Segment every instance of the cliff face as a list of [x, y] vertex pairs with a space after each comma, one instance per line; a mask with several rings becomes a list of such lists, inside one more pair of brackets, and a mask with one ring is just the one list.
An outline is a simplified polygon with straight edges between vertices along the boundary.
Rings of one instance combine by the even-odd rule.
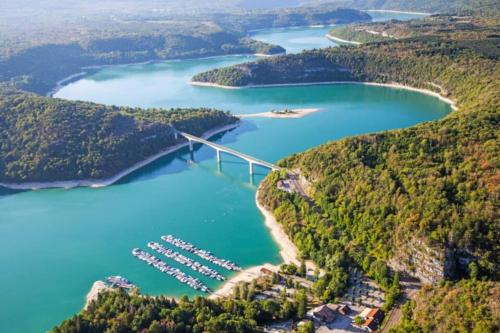
[[387, 263], [393, 270], [405, 273], [413, 277], [417, 278], [422, 282], [428, 284], [437, 284], [440, 280], [454, 276], [456, 270], [455, 257], [454, 251], [448, 249], [438, 248], [432, 248], [425, 244], [425, 242], [419, 239], [412, 239], [409, 243], [396, 247], [396, 254]]

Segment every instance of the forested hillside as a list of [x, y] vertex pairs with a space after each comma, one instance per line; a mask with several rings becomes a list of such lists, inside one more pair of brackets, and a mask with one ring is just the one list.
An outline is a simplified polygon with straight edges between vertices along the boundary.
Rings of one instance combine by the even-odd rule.
[[0, 182], [15, 183], [38, 181], [56, 181], [90, 179], [100, 179], [112, 176], [138, 162], [159, 152], [176, 143], [170, 123], [180, 130], [199, 135], [208, 130], [235, 122], [237, 119], [223, 112], [208, 109], [174, 110], [147, 110], [106, 106], [92, 103], [64, 101], [5, 89], [0, 92]]
[[418, 294], [415, 300], [405, 305], [403, 322], [397, 328], [390, 331], [390, 333], [449, 332], [469, 332], [473, 333], [496, 332], [500, 331], [500, 310], [498, 302], [500, 298], [500, 287], [498, 283], [471, 280], [461, 282], [456, 284], [448, 283], [435, 288], [425, 287]]
[[333, 4], [349, 8], [366, 9], [412, 11], [430, 13], [446, 13], [450, 14], [455, 13], [464, 13], [472, 11], [478, 11], [482, 13], [491, 13], [499, 10], [499, 3], [495, 0], [433, 0], [429, 1], [413, 0], [333, 0]]
[[[360, 47], [346, 47], [317, 50], [240, 65], [200, 74], [193, 79], [231, 85], [266, 84], [329, 81], [372, 81], [384, 83], [396, 82], [435, 91], [456, 100], [459, 110], [442, 120], [405, 129], [346, 139], [328, 144], [284, 160], [281, 165], [298, 170], [313, 183], [313, 208], [306, 209], [308, 203], [302, 199], [284, 194], [274, 186], [280, 177], [272, 176], [267, 179], [262, 200], [274, 211], [289, 233], [306, 255], [320, 262], [329, 254], [351, 249], [353, 259], [368, 268], [363, 260], [407, 262], [404, 268], [431, 281], [447, 276], [468, 272], [467, 263], [476, 262], [482, 274], [498, 279], [499, 260], [498, 225], [499, 165], [498, 128], [499, 114], [498, 83], [500, 79], [497, 25], [487, 25], [488, 20], [477, 33], [474, 27], [467, 34], [462, 31], [431, 34], [406, 39], [368, 44]], [[412, 250], [425, 252], [427, 248], [438, 249], [434, 256], [440, 264], [434, 273], [425, 271], [431, 258], [412, 264]]]
[[495, 30], [491, 28], [490, 24], [484, 25], [491, 20], [483, 17], [464, 16], [466, 17], [455, 17], [444, 15], [439, 16], [434, 16], [407, 21], [376, 22], [361, 24], [355, 24], [336, 26], [329, 31], [330, 36], [350, 41], [365, 43], [386, 41], [392, 39], [398, 39], [422, 36], [432, 36], [436, 35], [449, 34], [449, 38], [455, 40], [472, 40], [493, 38], [495, 34]]
[[218, 28], [199, 26], [200, 32], [190, 31], [183, 33], [171, 33], [167, 31], [153, 32], [111, 32], [84, 37], [83, 39], [60, 44], [45, 44], [20, 50], [10, 49], [8, 44], [2, 50], [7, 54], [13, 54], [0, 61], [0, 81], [8, 82], [18, 88], [42, 94], [46, 93], [52, 89], [58, 80], [81, 71], [84, 66], [107, 65], [171, 59], [192, 58], [230, 54], [251, 54], [255, 53], [272, 54], [286, 52], [283, 48], [239, 36], [240, 34], [225, 32]]
[[[222, 112], [210, 110], [141, 110], [46, 98], [18, 91], [25, 90], [45, 95], [63, 78], [83, 71], [93, 71], [86, 66], [107, 65], [171, 59], [192, 58], [231, 54], [273, 54], [286, 52], [282, 47], [253, 40], [247, 36], [247, 29], [287, 25], [361, 21], [371, 19], [368, 15], [359, 11], [324, 8], [277, 11], [227, 12], [223, 15], [200, 12], [189, 15], [173, 14], [167, 11], [129, 13], [122, 8], [115, 13], [107, 5], [103, 5], [103, 13], [87, 19], [72, 15], [65, 18], [55, 17], [53, 21], [36, 17], [28, 24], [14, 24], [16, 16], [25, 16], [31, 9], [8, 3], [9, 11], [2, 13], [6, 19], [0, 23], [0, 131], [2, 138], [0, 145], [0, 182], [15, 183], [38, 181], [97, 179], [106, 178], [174, 144], [172, 133], [167, 124], [171, 122], [194, 135], [237, 120]], [[93, 9], [80, 2], [72, 5], [62, 4], [53, 11], [70, 11], [70, 6], [78, 6], [84, 14]], [[124, 3], [125, 8], [135, 4]]]
[[248, 30], [281, 26], [359, 22], [371, 20], [369, 15], [356, 10], [329, 8], [300, 9], [199, 15], [193, 17], [165, 14], [161, 15], [115, 17], [105, 20], [71, 24], [67, 27], [62, 24], [46, 25], [20, 28], [14, 25], [6, 26], [0, 25], [0, 32], [3, 37], [0, 41], [0, 81], [7, 82], [17, 88], [45, 95], [63, 78], [82, 71], [82, 67], [174, 59], [193, 58], [233, 54], [276, 54], [286, 52], [282, 47], [254, 40], [248, 36]]

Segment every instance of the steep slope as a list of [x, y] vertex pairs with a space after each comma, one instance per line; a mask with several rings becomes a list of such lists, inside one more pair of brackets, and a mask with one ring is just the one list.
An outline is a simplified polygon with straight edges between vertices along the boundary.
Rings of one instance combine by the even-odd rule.
[[463, 281], [457, 284], [447, 283], [436, 288], [425, 287], [418, 293], [415, 300], [405, 306], [405, 315], [402, 324], [389, 332], [393, 333], [442, 332], [467, 332], [478, 333], [497, 332], [500, 328], [500, 305], [498, 301], [500, 297], [500, 287], [498, 283], [474, 281]]
[[313, 184], [312, 202], [308, 203], [295, 196], [290, 196], [275, 188], [281, 177], [271, 176], [266, 180], [261, 200], [275, 211], [289, 233], [306, 255], [320, 262], [330, 253], [337, 253], [343, 248], [349, 249], [351, 258], [368, 270], [372, 261], [384, 262], [418, 277], [425, 281], [434, 283], [445, 277], [466, 274], [470, 262], [476, 261], [482, 273], [497, 278], [500, 249], [498, 239], [500, 227], [498, 218], [499, 172], [499, 101], [496, 86], [500, 79], [497, 27], [484, 22], [480, 33], [471, 28], [467, 35], [460, 30], [399, 40], [367, 44], [360, 47], [346, 47], [318, 50], [215, 70], [197, 75], [194, 79], [222, 84], [239, 86], [259, 84], [335, 81], [373, 81], [383, 83], [395, 82], [435, 91], [456, 100], [459, 109], [444, 119], [401, 130], [350, 138], [327, 144], [284, 160], [281, 165], [298, 170]]

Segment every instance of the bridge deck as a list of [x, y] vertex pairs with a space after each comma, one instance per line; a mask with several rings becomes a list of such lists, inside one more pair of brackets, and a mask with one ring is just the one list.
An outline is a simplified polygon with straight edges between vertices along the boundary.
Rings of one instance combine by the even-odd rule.
[[282, 170], [279, 166], [253, 157], [249, 155], [239, 152], [235, 150], [206, 140], [183, 132], [177, 132], [181, 135], [189, 140], [201, 143], [209, 146], [217, 150], [236, 156], [245, 160], [251, 163], [263, 166], [273, 170]]

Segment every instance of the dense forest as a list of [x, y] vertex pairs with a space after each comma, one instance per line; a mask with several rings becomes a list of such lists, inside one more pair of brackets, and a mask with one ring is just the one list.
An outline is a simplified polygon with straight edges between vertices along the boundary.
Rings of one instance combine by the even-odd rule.
[[17, 51], [4, 49], [5, 53], [14, 54], [0, 61], [0, 81], [7, 82], [18, 88], [42, 94], [46, 93], [52, 89], [58, 80], [81, 71], [82, 67], [91, 66], [141, 62], [145, 61], [201, 57], [230, 54], [248, 54], [259, 53], [268, 54], [285, 53], [283, 48], [240, 36], [240, 34], [223, 31], [219, 28], [204, 29], [200, 26], [200, 32], [175, 33], [163, 32], [135, 32], [105, 33], [98, 37], [88, 36], [81, 41], [59, 44], [45, 44]]
[[127, 17], [122, 19], [112, 18], [113, 24], [99, 21], [84, 25], [71, 25], [62, 29], [61, 25], [34, 27], [24, 30], [0, 25], [0, 31], [3, 37], [0, 41], [0, 81], [6, 82], [18, 88], [41, 94], [48, 93], [58, 81], [68, 76], [79, 72], [85, 67], [172, 59], [195, 58], [219, 55], [236, 54], [277, 54], [286, 52], [282, 47], [254, 40], [248, 36], [248, 30], [281, 26], [358, 22], [372, 19], [368, 14], [356, 10], [323, 8], [307, 9], [301, 9], [215, 14], [208, 14], [191, 17], [166, 15], [151, 15], [147, 17]]
[[[498, 209], [499, 185], [499, 114], [498, 83], [500, 79], [498, 26], [488, 19], [461, 18], [458, 22], [452, 18], [438, 17], [438, 21], [448, 20], [448, 30], [429, 29], [430, 33], [420, 33], [416, 29], [413, 37], [372, 43], [357, 47], [344, 47], [307, 51], [300, 54], [274, 58], [211, 71], [197, 75], [194, 79], [236, 86], [259, 84], [335, 81], [371, 81], [383, 83], [395, 82], [435, 91], [455, 100], [459, 109], [440, 121], [426, 123], [406, 129], [360, 136], [329, 143], [282, 160], [280, 164], [290, 170], [297, 170], [312, 183], [308, 199], [279, 190], [277, 184], [287, 176], [276, 173], [266, 177], [259, 198], [274, 214], [306, 258], [311, 258], [330, 272], [333, 279], [324, 283], [332, 296], [343, 282], [342, 273], [349, 263], [354, 263], [383, 285], [390, 286], [389, 269], [396, 260], [405, 272], [432, 281], [453, 277], [466, 277], [472, 274], [487, 279], [498, 280], [500, 250]], [[426, 266], [437, 261], [441, 269], [429, 272]]]
[[42, 97], [22, 92], [26, 90], [40, 94], [46, 94], [63, 78], [81, 71], [84, 67], [169, 59], [194, 58], [217, 55], [258, 53], [267, 54], [285, 53], [283, 48], [248, 38], [246, 29], [287, 25], [361, 21], [371, 19], [367, 14], [353, 10], [342, 10], [327, 8], [240, 12], [220, 14], [199, 13], [190, 16], [160, 12], [156, 14], [114, 15], [106, 19], [98, 16], [90, 22], [69, 17], [66, 23], [34, 20], [32, 25], [8, 25], [8, 18], [16, 15], [19, 6], [13, 5], [12, 12], [6, 13], [6, 21], [0, 24], [0, 126], [0, 182], [11, 183], [38, 181], [97, 179], [106, 178], [176, 143], [168, 123], [198, 136], [208, 130], [234, 122], [235, 118], [216, 110], [144, 110], [106, 106], [90, 103], [66, 101]]
[[426, 285], [418, 294], [416, 299], [406, 304], [403, 309], [403, 322], [396, 328], [391, 330], [390, 333], [456, 332], [473, 333], [496, 332], [500, 331], [500, 314], [498, 302], [500, 298], [500, 286], [495, 282], [471, 280], [469, 281], [462, 281], [456, 284], [448, 282], [438, 287], [432, 288]]
[[20, 92], [4, 88], [0, 93], [0, 182], [11, 183], [37, 181], [55, 181], [89, 179], [98, 179], [109, 177], [146, 158], [156, 154], [176, 143], [170, 124], [181, 130], [197, 135], [214, 128], [235, 122], [237, 119], [224, 112], [205, 109], [146, 110], [120, 107], [105, 106], [93, 103], [64, 101]]
[[489, 14], [493, 12], [498, 12], [500, 8], [498, 1], [494, 0], [434, 0], [430, 1], [412, 0], [333, 0], [334, 4], [350, 8], [365, 9], [389, 10], [412, 11], [430, 13], [447, 13], [451, 14], [455, 13], [462, 14], [472, 11]]
[[139, 332], [155, 333], [186, 332], [200, 333], [204, 332], [219, 333], [241, 333], [262, 332], [260, 327], [265, 324], [277, 320], [282, 320], [294, 317], [298, 311], [294, 302], [279, 303], [271, 300], [255, 301], [238, 300], [233, 298], [215, 300], [199, 297], [190, 300], [184, 297], [177, 301], [163, 297], [146, 297], [134, 294], [128, 294], [118, 290], [100, 294], [97, 301], [92, 302], [87, 309], [67, 320], [50, 332], [55, 333], [83, 333], [116, 332], [126, 333]]
[[335, 37], [350, 41], [363, 43], [380, 42], [392, 39], [398, 39], [422, 36], [428, 36], [450, 34], [449, 37], [455, 40], [464, 40], [485, 39], [493, 37], [495, 33], [489, 24], [485, 25], [490, 19], [482, 17], [462, 16], [432, 15], [434, 16], [406, 21], [400, 21], [394, 20], [387, 22], [376, 22], [355, 24], [336, 26], [329, 31], [329, 35]]

